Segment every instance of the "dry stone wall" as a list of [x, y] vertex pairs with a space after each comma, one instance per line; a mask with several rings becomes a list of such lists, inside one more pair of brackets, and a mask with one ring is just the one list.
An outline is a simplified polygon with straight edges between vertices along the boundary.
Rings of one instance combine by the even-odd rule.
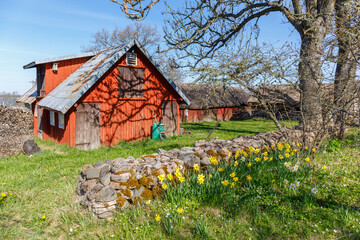
[[17, 154], [23, 151], [23, 146], [25, 142], [29, 140], [32, 141], [34, 140], [33, 129], [33, 118], [32, 113], [29, 109], [20, 107], [8, 106], [0, 106], [0, 157], [4, 157]]
[[[81, 199], [80, 203], [91, 211], [100, 218], [107, 218], [112, 216], [118, 207], [122, 211], [133, 204], [139, 204], [144, 201], [151, 199], [161, 192], [161, 182], [158, 178], [159, 175], [174, 173], [178, 168], [183, 173], [186, 168], [191, 168], [196, 164], [205, 168], [211, 164], [209, 158], [214, 155], [227, 161], [227, 155], [232, 152], [252, 146], [253, 147], [260, 148], [265, 145], [274, 145], [284, 140], [280, 132], [275, 131], [268, 133], [263, 133], [252, 136], [240, 136], [231, 140], [215, 139], [208, 141], [198, 141], [194, 143], [194, 147], [184, 147], [180, 149], [167, 150], [158, 149], [157, 153], [146, 155], [136, 159], [132, 157], [124, 158], [119, 158], [96, 163], [94, 165], [88, 164], [82, 167], [76, 190]], [[289, 130], [290, 141], [295, 141], [302, 136], [303, 132], [299, 130]], [[310, 142], [314, 140], [315, 135], [312, 133], [307, 133], [306, 139]]]

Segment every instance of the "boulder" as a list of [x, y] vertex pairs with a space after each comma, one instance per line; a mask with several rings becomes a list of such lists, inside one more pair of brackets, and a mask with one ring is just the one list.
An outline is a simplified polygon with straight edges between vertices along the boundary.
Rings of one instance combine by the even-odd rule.
[[40, 147], [33, 141], [35, 140], [28, 140], [26, 141], [25, 141], [22, 148], [24, 153], [28, 155], [32, 155], [37, 152], [41, 151]]

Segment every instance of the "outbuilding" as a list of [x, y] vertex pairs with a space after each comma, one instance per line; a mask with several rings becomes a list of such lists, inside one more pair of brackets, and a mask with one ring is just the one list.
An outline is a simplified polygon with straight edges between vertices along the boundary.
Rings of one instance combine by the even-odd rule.
[[136, 39], [124, 45], [114, 47], [101, 51], [35, 61], [25, 65], [23, 69], [36, 68], [37, 76], [36, 85], [17, 100], [31, 106], [34, 117], [34, 134], [44, 140], [49, 139], [59, 143], [63, 143], [83, 149], [94, 149], [101, 145], [110, 146], [122, 140], [129, 141], [151, 137], [153, 121], [162, 121], [165, 125], [165, 131], [167, 135], [175, 135], [180, 133], [180, 127], [179, 104], [191, 104], [187, 98], [175, 83], [165, 77], [146, 51], [142, 49]]
[[217, 121], [240, 120], [251, 118], [251, 107], [246, 103], [250, 96], [241, 87], [221, 86], [215, 86], [206, 84], [184, 83], [179, 83], [178, 85], [181, 90], [188, 98], [192, 104], [180, 104], [180, 116], [182, 122], [200, 122]]

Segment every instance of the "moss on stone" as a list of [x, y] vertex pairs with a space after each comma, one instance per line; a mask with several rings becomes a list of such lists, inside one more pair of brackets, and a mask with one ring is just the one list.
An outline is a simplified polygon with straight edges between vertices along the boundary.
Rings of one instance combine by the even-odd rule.
[[127, 183], [127, 187], [131, 188], [134, 187], [138, 187], [139, 185], [138, 180], [136, 178], [133, 178], [129, 179]]
[[159, 171], [153, 171], [152, 175], [156, 177], [160, 176], [160, 175]]
[[140, 184], [146, 187], [148, 184], [148, 178], [147, 178], [144, 176], [142, 176], [142, 177], [139, 181]]
[[153, 196], [152, 190], [151, 192], [149, 189], [145, 188], [144, 187], [144, 191], [140, 194], [142, 195], [140, 195], [143, 200], [148, 200], [152, 198]]
[[147, 155], [146, 155], [140, 158], [144, 160], [146, 157], [156, 158], [156, 156], [151, 154]]
[[126, 199], [122, 197], [118, 197], [116, 201], [119, 207], [122, 208], [127, 200]]
[[127, 197], [130, 198], [131, 198], [132, 194], [131, 190], [130, 189], [126, 189], [124, 190], [120, 190], [121, 194], [122, 194]]

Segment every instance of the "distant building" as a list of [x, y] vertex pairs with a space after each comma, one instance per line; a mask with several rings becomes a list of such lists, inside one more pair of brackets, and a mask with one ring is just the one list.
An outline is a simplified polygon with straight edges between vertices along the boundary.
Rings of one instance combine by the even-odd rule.
[[203, 84], [183, 83], [179, 83], [178, 85], [182, 92], [187, 96], [191, 103], [190, 105], [184, 104], [180, 104], [180, 116], [182, 122], [197, 122], [216, 121], [241, 120], [251, 118], [251, 108], [247, 103], [250, 96], [242, 89], [238, 87], [214, 87], [210, 85]]
[[166, 135], [180, 134], [180, 125], [179, 104], [190, 104], [189, 100], [171, 80], [165, 78], [157, 66], [152, 62], [150, 57], [137, 41], [133, 40], [127, 44], [110, 48], [99, 52], [85, 53], [36, 61], [30, 63], [23, 68], [37, 68], [37, 84], [17, 100], [31, 106], [34, 116], [34, 134], [42, 139], [49, 139], [59, 143], [64, 143], [84, 149], [92, 149], [102, 145], [112, 145], [122, 140], [134, 140], [151, 137], [152, 125], [155, 120], [164, 122]]

